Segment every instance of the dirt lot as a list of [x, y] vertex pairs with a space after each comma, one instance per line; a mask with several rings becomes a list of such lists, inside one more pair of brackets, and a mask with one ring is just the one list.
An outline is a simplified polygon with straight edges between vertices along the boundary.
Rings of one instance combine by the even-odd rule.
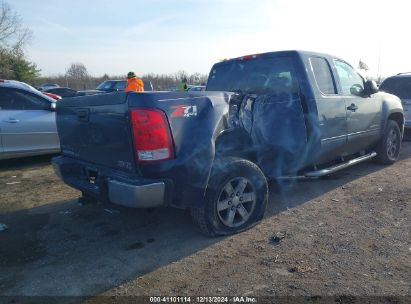
[[[98, 204], [81, 206], [77, 203], [78, 192], [66, 186], [55, 177], [48, 157], [0, 162], [0, 223], [5, 223], [10, 228], [0, 233], [0, 294], [11, 302], [13, 296], [30, 295], [78, 296], [105, 295], [112, 297], [141, 295], [216, 296], [303, 296], [313, 300], [331, 296], [340, 296], [340, 303], [350, 303], [351, 296], [402, 296], [395, 301], [408, 302], [411, 296], [411, 203], [411, 143], [407, 142], [403, 147], [400, 160], [394, 166], [384, 167], [369, 162], [346, 170], [322, 180], [296, 182], [288, 191], [271, 191], [267, 215], [261, 224], [250, 230], [232, 237], [211, 239], [202, 236], [194, 228], [187, 212], [168, 208], [149, 210], [132, 210], [111, 205]], [[79, 301], [68, 297], [67, 301]]]

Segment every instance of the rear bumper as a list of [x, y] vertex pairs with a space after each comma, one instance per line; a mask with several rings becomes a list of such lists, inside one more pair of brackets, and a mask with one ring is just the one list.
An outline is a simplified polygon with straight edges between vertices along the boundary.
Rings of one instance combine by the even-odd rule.
[[[55, 172], [65, 183], [89, 196], [96, 198], [97, 200], [134, 208], [148, 208], [162, 206], [167, 204], [166, 197], [170, 196], [165, 194], [170, 192], [172, 188], [172, 183], [168, 180], [158, 180], [146, 179], [135, 176], [127, 175], [122, 172], [118, 172], [108, 168], [104, 168], [93, 165], [69, 158], [69, 157], [60, 156], [53, 159], [52, 163]], [[91, 178], [89, 172], [93, 172], [93, 177]]]
[[147, 184], [139, 185], [134, 185], [123, 182], [118, 181], [114, 179], [107, 179], [108, 189], [108, 197], [110, 202], [121, 205], [129, 207], [140, 208], [146, 208], [160, 206], [164, 205], [165, 183], [163, 182], [156, 182]]

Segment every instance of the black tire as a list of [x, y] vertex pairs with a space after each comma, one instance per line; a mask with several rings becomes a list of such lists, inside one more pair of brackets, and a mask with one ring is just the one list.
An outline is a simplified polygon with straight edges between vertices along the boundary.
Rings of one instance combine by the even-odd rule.
[[191, 215], [194, 221], [200, 229], [202, 233], [209, 236], [228, 235], [243, 231], [253, 226], [263, 218], [267, 203], [268, 195], [268, 188], [267, 181], [262, 171], [253, 163], [247, 160], [232, 157], [228, 157], [215, 160], [206, 193], [202, 208], [195, 208], [191, 209]]
[[401, 132], [399, 127], [397, 123], [392, 120], [388, 120], [386, 126], [383, 136], [380, 141], [377, 147], [377, 159], [376, 157], [377, 162], [385, 165], [389, 164], [393, 164], [398, 158], [401, 146]]

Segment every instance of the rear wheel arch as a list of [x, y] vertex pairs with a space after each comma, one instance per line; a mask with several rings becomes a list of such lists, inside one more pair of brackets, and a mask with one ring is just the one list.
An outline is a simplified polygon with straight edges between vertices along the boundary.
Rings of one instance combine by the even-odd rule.
[[[206, 173], [207, 174], [206, 183], [204, 184], [204, 188], [202, 188], [202, 196], [204, 200], [210, 180], [210, 179], [214, 172], [215, 166], [222, 158], [228, 158], [232, 157], [239, 158], [250, 161], [255, 164], [255, 159], [254, 154], [251, 149], [247, 150], [247, 149], [252, 147], [251, 141], [248, 135], [245, 131], [237, 129], [235, 130], [226, 129], [215, 135], [212, 139], [214, 144], [214, 148], [212, 160], [211, 159], [210, 167]], [[198, 204], [194, 207], [202, 206], [202, 204]]]
[[237, 157], [248, 160], [255, 163], [255, 154], [252, 148], [252, 142], [248, 134], [243, 130], [230, 130], [222, 132], [216, 139], [215, 142], [215, 158], [226, 157]]
[[[253, 163], [248, 160], [235, 157], [224, 157], [215, 159], [202, 207], [191, 208], [191, 214], [192, 218], [199, 228], [201, 232], [209, 236], [233, 234], [247, 229], [253, 226], [262, 219], [267, 204], [268, 196], [268, 188], [267, 181], [262, 171]], [[232, 193], [226, 191], [227, 185], [231, 185]], [[244, 187], [240, 189], [241, 183]]]

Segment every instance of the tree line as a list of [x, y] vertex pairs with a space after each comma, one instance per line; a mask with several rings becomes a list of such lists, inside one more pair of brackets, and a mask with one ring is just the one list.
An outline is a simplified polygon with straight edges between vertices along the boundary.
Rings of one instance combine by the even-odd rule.
[[[72, 63], [65, 72], [59, 75], [49, 76], [42, 76], [39, 69], [36, 64], [27, 60], [24, 50], [33, 38], [33, 34], [28, 28], [24, 26], [21, 18], [11, 7], [5, 0], [0, 0], [0, 79], [16, 80], [28, 83], [35, 86], [47, 82], [56, 83], [61, 86], [68, 87], [78, 90], [93, 89], [100, 83], [105, 80], [114, 79], [126, 79], [126, 75], [110, 75], [106, 74], [100, 77], [93, 76], [88, 73], [86, 66], [82, 63]], [[159, 74], [151, 73], [140, 75], [142, 79], [151, 81], [155, 90], [173, 90], [181, 80], [185, 77], [189, 84], [197, 85], [204, 84], [207, 79], [207, 75], [198, 73], [190, 74], [184, 71], [180, 71], [173, 74]]]
[[[78, 90], [94, 89], [97, 85], [106, 80], [123, 80], [127, 78], [126, 74], [122, 75], [111, 75], [105, 74], [101, 77], [91, 76], [83, 63], [77, 62], [78, 63], [73, 63], [69, 66], [64, 74], [45, 77], [38, 77], [35, 81], [34, 85], [38, 85], [42, 83], [55, 83], [61, 86], [68, 87]], [[171, 90], [175, 89], [179, 82], [184, 78], [188, 79], [188, 84], [197, 85], [202, 85], [207, 81], [208, 75], [197, 73], [190, 74], [184, 71], [180, 71], [173, 74], [161, 74], [149, 73], [138, 76], [144, 80], [151, 81], [154, 90]]]

